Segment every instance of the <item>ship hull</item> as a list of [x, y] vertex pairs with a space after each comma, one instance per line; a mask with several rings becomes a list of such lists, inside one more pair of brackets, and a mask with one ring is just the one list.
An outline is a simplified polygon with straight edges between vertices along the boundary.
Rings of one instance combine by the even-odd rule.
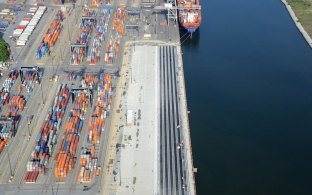
[[[186, 29], [189, 33], [193, 33], [200, 27], [201, 23], [202, 16], [201, 15], [201, 10], [192, 8], [191, 9], [192, 5], [199, 6], [200, 6], [199, 0], [189, 1], [191, 0], [178, 0], [178, 7], [182, 7], [185, 9], [180, 9], [178, 12], [179, 16], [179, 20], [180, 26], [181, 26]], [[190, 9], [187, 8], [190, 7]]]

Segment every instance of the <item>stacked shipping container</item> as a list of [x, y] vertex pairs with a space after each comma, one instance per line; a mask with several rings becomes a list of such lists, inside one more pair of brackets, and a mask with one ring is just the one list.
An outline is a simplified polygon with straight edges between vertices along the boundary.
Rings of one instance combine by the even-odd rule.
[[94, 65], [100, 61], [101, 49], [101, 45], [105, 38], [104, 37], [104, 33], [107, 32], [107, 28], [110, 16], [111, 11], [112, 10], [108, 8], [106, 9], [101, 9], [100, 12], [99, 21], [97, 25], [95, 30], [96, 30], [94, 39], [92, 45], [91, 50], [89, 50], [87, 60], [89, 64], [90, 65]]
[[68, 104], [70, 94], [67, 85], [64, 84], [59, 86], [56, 95], [55, 99], [42, 126], [40, 131], [36, 138], [36, 144], [35, 148], [32, 152], [30, 162], [28, 160], [26, 173], [24, 179], [25, 182], [35, 182], [40, 172], [41, 173], [45, 173], [45, 169], [48, 163], [48, 161], [51, 156], [54, 146], [56, 142], [56, 133], [60, 128], [67, 104]]
[[87, 88], [92, 89], [96, 86], [95, 85], [97, 82], [96, 76], [91, 74], [86, 74], [84, 78], [82, 79], [81, 84], [83, 88]]
[[85, 183], [91, 183], [93, 180], [94, 175], [99, 175], [101, 167], [98, 164], [98, 159], [95, 154], [95, 149], [94, 145], [89, 148], [85, 148], [81, 151], [80, 160], [80, 168], [78, 174], [78, 182]]
[[55, 19], [51, 22], [50, 26], [47, 31], [40, 45], [37, 49], [36, 55], [36, 59], [41, 59], [42, 56], [46, 56], [48, 54], [50, 47], [54, 45], [58, 38], [60, 34], [62, 29], [62, 25], [61, 23], [63, 20], [63, 15], [61, 11], [59, 10], [56, 15]]
[[98, 165], [98, 159], [95, 153], [95, 144], [99, 144], [101, 132], [104, 131], [104, 123], [108, 113], [112, 99], [111, 92], [111, 77], [109, 73], [101, 74], [99, 81], [103, 81], [98, 84], [98, 96], [94, 110], [92, 115], [89, 120], [88, 129], [88, 135], [87, 139], [91, 146], [83, 149], [81, 153], [80, 160], [80, 167], [78, 177], [78, 181], [84, 183], [88, 183], [92, 181], [94, 175], [99, 175], [100, 168]]
[[61, 144], [60, 149], [56, 157], [56, 166], [54, 172], [56, 178], [66, 178], [68, 173], [72, 170], [76, 160], [75, 156], [79, 141], [79, 139], [83, 124], [83, 118], [88, 106], [88, 97], [86, 93], [82, 92], [75, 98], [74, 107], [71, 111], [69, 120], [66, 125], [64, 134], [64, 138]]
[[[28, 38], [32, 33], [44, 13], [46, 9], [46, 7], [44, 6], [39, 6], [39, 8], [30, 8], [28, 16], [24, 18], [20, 24], [15, 30], [13, 33], [14, 38], [15, 37], [18, 37], [16, 44], [19, 46], [24, 46], [26, 43], [28, 39]], [[36, 12], [35, 13], [35, 14], [32, 13]]]
[[16, 117], [18, 112], [18, 111], [22, 111], [23, 110], [26, 103], [26, 101], [24, 97], [20, 95], [15, 95], [11, 97], [9, 101], [9, 107], [6, 113], [6, 117]]
[[[78, 38], [76, 42], [76, 45], [83, 45], [87, 47], [75, 46], [77, 47], [72, 47], [71, 52], [72, 52], [71, 57], [70, 63], [73, 65], [79, 65], [83, 60], [87, 53], [86, 49], [87, 49], [88, 44], [91, 37], [92, 29], [93, 29], [95, 25], [95, 21], [92, 19], [87, 19], [85, 18], [81, 20], [80, 29], [80, 33]], [[96, 15], [95, 11], [86, 11], [84, 15], [84, 17], [96, 17]]]
[[106, 48], [105, 57], [104, 62], [109, 65], [112, 65], [117, 56], [119, 52], [120, 39], [123, 37], [124, 29], [124, 24], [126, 16], [126, 13], [125, 6], [118, 6], [117, 10], [114, 12], [113, 27], [114, 32], [113, 35], [107, 43]]
[[99, 6], [100, 0], [91, 0], [91, 6], [89, 7], [94, 8], [95, 8]]
[[13, 69], [13, 71], [12, 69], [8, 75], [9, 78], [6, 78], [3, 84], [3, 86], [2, 91], [5, 92], [10, 92], [10, 91], [19, 75], [18, 71], [15, 69]]

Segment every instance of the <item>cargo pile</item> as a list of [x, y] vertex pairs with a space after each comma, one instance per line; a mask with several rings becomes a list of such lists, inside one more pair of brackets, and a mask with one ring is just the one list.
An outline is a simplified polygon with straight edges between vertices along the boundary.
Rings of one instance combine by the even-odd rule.
[[98, 85], [98, 97], [96, 102], [96, 106], [94, 107], [94, 111], [92, 115], [89, 120], [88, 129], [88, 143], [91, 145], [83, 149], [82, 149], [80, 157], [80, 166], [78, 174], [78, 182], [83, 183], [91, 183], [94, 176], [100, 174], [101, 167], [99, 166], [98, 159], [95, 149], [96, 144], [99, 144], [101, 132], [104, 131], [104, 122], [108, 114], [108, 113], [112, 99], [111, 90], [111, 75], [108, 73], [102, 75], [101, 73]]
[[21, 11], [21, 8], [16, 5], [14, 7], [10, 8], [5, 8], [1, 10], [0, 15], [2, 16], [13, 15], [17, 14], [17, 12]]
[[16, 122], [0, 121], [0, 153], [2, 152], [5, 146], [5, 145], [14, 134], [14, 123]]
[[104, 62], [109, 65], [111, 65], [113, 64], [115, 59], [116, 59], [119, 52], [120, 39], [123, 37], [124, 29], [124, 24], [126, 17], [126, 13], [125, 6], [118, 6], [117, 10], [114, 12], [113, 27], [113, 31], [112, 36], [108, 42], [107, 42], [105, 55]]
[[[4, 148], [6, 143], [8, 142], [8, 138], [6, 137], [4, 138], [0, 138], [0, 154], [2, 152]], [[2, 129], [2, 127], [0, 123], [0, 125], [1, 131]], [[2, 135], [2, 131], [1, 132]]]
[[[83, 17], [82, 18], [80, 26], [80, 31], [79, 36], [75, 44], [72, 44], [71, 49], [72, 55], [71, 53], [71, 58], [70, 63], [73, 65], [79, 65], [83, 60], [87, 53], [87, 48], [89, 41], [91, 37], [92, 29], [94, 28], [95, 24], [95, 20], [96, 15], [95, 11], [86, 11]], [[93, 18], [95, 19], [90, 19]]]
[[46, 9], [46, 7], [44, 6], [39, 6], [38, 10], [36, 7], [30, 8], [28, 15], [22, 20], [14, 31], [13, 33], [13, 37], [18, 37], [16, 44], [19, 46], [24, 46], [26, 43], [28, 39], [28, 38], [32, 33], [44, 13]]
[[90, 51], [89, 49], [87, 60], [89, 65], [94, 65], [100, 62], [101, 49], [101, 45], [105, 38], [104, 37], [104, 33], [107, 32], [107, 29], [111, 11], [111, 9], [101, 9], [100, 12], [99, 21], [96, 27], [95, 31], [95, 35]]
[[89, 7], [94, 8], [95, 8], [99, 6], [100, 0], [91, 0], [91, 6]]
[[[27, 183], [35, 183], [37, 179], [37, 178], [39, 175], [39, 171], [29, 171], [31, 172], [26, 172], [24, 179], [24, 182]], [[29, 168], [31, 169], [33, 165], [28, 165], [30, 166]]]
[[109, 73], [106, 73], [105, 76], [101, 75], [100, 81], [103, 81], [103, 83], [99, 83], [97, 91], [98, 91], [98, 96], [94, 110], [92, 115], [89, 120], [88, 127], [88, 142], [94, 144], [98, 144], [100, 141], [100, 136], [102, 131], [104, 131], [104, 121], [107, 116], [109, 108], [110, 110], [111, 96], [110, 97], [111, 89], [111, 77]]
[[25, 70], [27, 71], [22, 71], [21, 74], [23, 74], [23, 80], [21, 88], [20, 92], [21, 91], [22, 91], [23, 86], [25, 87], [28, 93], [32, 92], [34, 87], [32, 84], [34, 84], [32, 83], [38, 80], [38, 75], [36, 71], [34, 70]]
[[58, 38], [60, 34], [62, 29], [62, 25], [61, 23], [63, 20], [63, 15], [61, 11], [59, 10], [56, 15], [55, 19], [51, 22], [50, 26], [47, 31], [40, 45], [37, 49], [36, 54], [36, 59], [40, 59], [44, 56], [46, 56], [49, 52], [50, 47], [54, 45]]
[[88, 88], [93, 89], [95, 87], [96, 81], [96, 76], [91, 74], [86, 74], [84, 78], [82, 79], [81, 84], [83, 88]]
[[18, 113], [18, 111], [22, 111], [23, 110], [26, 103], [26, 101], [24, 97], [20, 95], [15, 95], [11, 97], [9, 101], [9, 107], [6, 113], [6, 117], [16, 117]]
[[91, 183], [93, 179], [93, 176], [96, 175], [98, 176], [100, 173], [101, 168], [98, 164], [98, 159], [95, 154], [95, 149], [94, 145], [89, 148], [83, 148], [81, 152], [80, 159], [80, 168], [78, 174], [78, 182], [83, 183]]
[[28, 70], [24, 72], [23, 73], [24, 80], [31, 82], [32, 82], [37, 80], [37, 72], [33, 70]]
[[3, 86], [2, 91], [5, 92], [10, 92], [10, 91], [19, 75], [18, 71], [16, 69], [12, 69], [14, 70], [11, 70], [8, 76], [10, 78], [6, 78], [3, 84]]
[[9, 93], [8, 92], [0, 91], [0, 105], [4, 105], [8, 103], [9, 101]]
[[78, 147], [79, 139], [83, 124], [83, 118], [86, 111], [88, 107], [88, 98], [87, 93], [83, 92], [79, 94], [75, 97], [74, 107], [71, 111], [69, 120], [66, 124], [64, 135], [64, 139], [62, 140], [60, 149], [56, 156], [55, 161], [56, 159], [56, 165], [54, 170], [54, 174], [56, 178], [66, 178], [68, 173], [71, 171], [75, 163], [76, 159], [75, 155]]
[[113, 28], [120, 36], [120, 38], [122, 38], [124, 31], [124, 24], [126, 17], [126, 11], [125, 6], [118, 6], [117, 10], [114, 13]]
[[37, 176], [41, 173], [45, 173], [45, 170], [52, 153], [54, 146], [56, 142], [56, 132], [59, 131], [63, 117], [65, 113], [65, 110], [69, 100], [70, 94], [67, 85], [64, 84], [59, 86], [56, 95], [55, 99], [49, 110], [47, 117], [43, 124], [39, 133], [36, 138], [36, 144], [35, 148], [32, 152], [30, 161], [28, 161], [26, 173], [24, 179], [25, 182], [36, 182]]

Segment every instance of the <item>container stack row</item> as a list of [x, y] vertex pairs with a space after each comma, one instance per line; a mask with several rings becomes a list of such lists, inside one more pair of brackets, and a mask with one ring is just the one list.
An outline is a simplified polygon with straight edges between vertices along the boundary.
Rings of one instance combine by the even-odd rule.
[[97, 25], [95, 29], [95, 34], [91, 48], [88, 52], [88, 55], [87, 60], [89, 65], [94, 65], [100, 62], [101, 49], [101, 45], [105, 38], [104, 35], [105, 32], [107, 32], [107, 28], [110, 16], [111, 11], [112, 10], [108, 8], [106, 9], [101, 9], [99, 15], [99, 20]]
[[[9, 139], [6, 137], [4, 138], [0, 138], [0, 154], [2, 152], [5, 147], [5, 146]], [[0, 127], [2, 131], [2, 127], [0, 123]]]
[[9, 93], [8, 92], [0, 91], [0, 104], [1, 106], [6, 105], [9, 101]]
[[19, 75], [18, 71], [15, 69], [13, 69], [13, 71], [12, 69], [8, 75], [8, 79], [7, 77], [2, 85], [2, 92], [10, 92], [10, 91], [13, 86]]
[[[79, 65], [84, 59], [84, 58], [87, 54], [87, 49], [89, 42], [89, 41], [91, 38], [92, 29], [95, 27], [95, 22], [93, 19], [83, 18], [81, 21], [80, 27], [80, 31], [79, 36], [75, 44], [77, 46], [73, 47], [72, 45], [71, 52], [72, 52], [71, 57], [70, 63], [73, 65]], [[96, 12], [94, 11], [86, 11], [83, 16], [86, 17], [96, 17]]]
[[[13, 115], [15, 115], [11, 117], [13, 118], [9, 120], [1, 120], [0, 123], [0, 153], [2, 152], [5, 147], [5, 145], [9, 140], [10, 139], [15, 135], [15, 127], [18, 120], [15, 116], [17, 116], [17, 114], [18, 110], [16, 110]], [[11, 98], [9, 105], [9, 109], [7, 110], [12, 110], [12, 104], [16, 104], [11, 100], [16, 98]], [[7, 99], [9, 99], [8, 97]], [[19, 109], [18, 107], [17, 109]]]
[[56, 161], [56, 165], [54, 170], [54, 174], [56, 178], [66, 178], [68, 174], [72, 169], [75, 163], [76, 159], [76, 152], [78, 147], [80, 135], [82, 129], [83, 123], [83, 117], [87, 110], [88, 106], [88, 98], [87, 93], [83, 92], [79, 94], [75, 99], [74, 106], [70, 113], [70, 117], [66, 125], [64, 135], [64, 139], [62, 140], [60, 149], [55, 159]]
[[88, 88], [92, 89], [94, 88], [97, 81], [96, 76], [92, 74], [86, 74], [84, 78], [82, 79], [81, 84], [83, 88]]
[[63, 20], [63, 13], [59, 10], [56, 15], [55, 19], [51, 22], [50, 26], [47, 31], [40, 45], [37, 49], [36, 54], [36, 59], [40, 59], [44, 56], [46, 56], [49, 52], [50, 47], [54, 45], [58, 38], [60, 34], [62, 29], [62, 25], [61, 23]]
[[14, 128], [13, 123], [6, 121], [1, 121], [0, 124], [0, 131], [1, 129], [0, 136], [1, 140], [5, 139], [9, 139], [12, 138], [13, 134], [14, 136]]
[[98, 159], [95, 154], [95, 147], [93, 144], [93, 146], [85, 148], [82, 149], [80, 157], [80, 168], [78, 174], [78, 182], [83, 183], [90, 183], [93, 181], [93, 177], [96, 175], [97, 177], [100, 173], [101, 167], [99, 166]]
[[105, 120], [108, 115], [108, 110], [110, 109], [111, 99], [111, 77], [109, 73], [105, 73], [107, 74], [101, 76], [100, 81], [103, 81], [103, 83], [100, 83], [97, 90], [98, 94], [96, 105], [93, 110], [93, 113], [89, 120], [88, 127], [88, 142], [94, 144], [98, 144], [100, 141], [100, 136], [102, 131], [104, 131]]
[[93, 177], [99, 175], [101, 168], [98, 161], [98, 155], [94, 147], [100, 142], [100, 137], [101, 131], [104, 131], [104, 123], [110, 109], [110, 105], [112, 100], [111, 89], [111, 75], [108, 73], [105, 74], [101, 74], [99, 80], [98, 87], [97, 92], [98, 90], [98, 95], [96, 103], [93, 114], [90, 118], [88, 126], [88, 135], [87, 139], [90, 144], [89, 146], [82, 149], [80, 157], [80, 166], [78, 174], [78, 182], [83, 183], [90, 183], [93, 181]]
[[18, 112], [23, 110], [26, 103], [26, 101], [24, 97], [20, 95], [15, 95], [11, 97], [9, 101], [9, 105], [8, 109], [6, 113], [6, 117], [16, 117], [18, 114]]
[[5, 147], [5, 145], [13, 135], [14, 133], [14, 128], [13, 123], [5, 121], [0, 121], [0, 153], [2, 152]]
[[36, 71], [34, 70], [25, 70], [27, 71], [22, 71], [23, 77], [24, 79], [21, 86], [21, 90], [20, 88], [19, 91], [22, 91], [23, 87], [25, 87], [28, 93], [32, 92], [34, 87], [33, 83], [38, 80], [38, 75]]
[[[35, 148], [32, 152], [31, 157], [27, 164], [25, 178], [24, 176], [24, 181], [29, 183], [27, 175], [28, 176], [37, 172], [42, 174], [45, 173], [46, 167], [53, 151], [54, 145], [55, 147], [57, 137], [56, 136], [56, 132], [59, 131], [61, 124], [69, 99], [70, 95], [69, 90], [66, 84], [61, 84], [63, 85], [59, 85], [55, 98], [52, 104], [49, 109], [47, 116], [36, 138], [36, 143]], [[36, 181], [37, 177], [36, 177], [34, 182]]]
[[[18, 27], [14, 30], [13, 35], [13, 36], [18, 37], [16, 44], [19, 46], [24, 46], [28, 40], [29, 37], [32, 33], [42, 16], [46, 10], [46, 7], [44, 6], [39, 6], [39, 8], [30, 8], [30, 14], [22, 20]], [[35, 12], [35, 14], [33, 14], [31, 13]]]
[[91, 0], [91, 6], [89, 7], [94, 8], [100, 7], [99, 6], [100, 0]]
[[20, 37], [23, 32], [26, 28], [26, 27], [29, 23], [32, 18], [32, 17], [35, 13], [37, 11], [37, 7], [34, 7], [30, 8], [28, 12], [26, 17], [23, 18], [23, 19], [15, 29], [13, 32], [13, 37], [17, 38]]
[[117, 10], [114, 13], [113, 25], [113, 29], [112, 36], [108, 42], [107, 42], [105, 55], [104, 60], [105, 64], [112, 65], [117, 57], [119, 52], [120, 39], [123, 37], [124, 29], [124, 24], [126, 17], [126, 11], [125, 6], [118, 6]]

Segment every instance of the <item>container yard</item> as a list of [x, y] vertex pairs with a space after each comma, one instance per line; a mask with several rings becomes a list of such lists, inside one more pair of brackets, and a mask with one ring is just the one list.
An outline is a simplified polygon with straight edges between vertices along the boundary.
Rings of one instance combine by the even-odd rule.
[[[122, 0], [106, 1], [91, 0], [79, 2], [69, 1], [29, 1], [25, 4], [0, 7], [3, 16], [0, 25], [3, 30], [3, 38], [10, 45], [11, 59], [7, 62], [8, 66], [2, 68], [0, 80], [0, 146], [0, 190], [6, 194], [98, 194], [147, 194], [151, 193], [170, 194], [160, 190], [157, 186], [170, 187], [175, 190], [173, 186], [165, 186], [164, 182], [175, 184], [179, 194], [195, 194], [192, 185], [192, 164], [189, 152], [187, 122], [183, 81], [181, 54], [176, 44], [179, 43], [177, 22], [170, 21], [169, 25], [163, 26], [158, 24], [168, 23], [166, 13], [160, 2], [149, 1], [148, 8], [145, 2], [135, 0], [133, 3]], [[169, 158], [158, 146], [163, 143], [162, 134], [157, 141], [157, 132], [168, 131], [157, 129], [163, 120], [168, 120], [173, 128], [176, 118], [160, 120], [155, 113], [163, 113], [164, 102], [160, 102], [161, 91], [167, 103], [178, 106], [183, 117], [181, 131], [184, 137], [176, 137], [175, 141], [184, 139], [184, 145], [188, 152], [183, 153], [188, 164], [166, 164], [163, 160]], [[171, 84], [172, 88], [176, 87], [181, 99], [174, 99], [175, 95], [167, 96], [167, 90], [160, 85], [158, 76], [167, 79]], [[158, 169], [177, 165], [177, 172], [170, 168], [168, 172], [179, 179], [171, 181]], [[177, 143], [173, 141], [166, 143], [169, 150], [176, 151]], [[174, 158], [179, 159], [181, 154], [167, 152]], [[177, 175], [178, 170], [183, 170], [186, 175]], [[160, 71], [160, 67], [168, 67], [169, 71]], [[162, 59], [170, 59], [166, 65]], [[185, 185], [190, 190], [185, 192]]]
[[26, 169], [24, 180], [26, 182], [36, 182], [37, 178], [39, 174], [44, 174], [55, 145], [56, 143], [56, 137], [59, 133], [62, 122], [63, 117], [69, 100], [69, 88], [65, 85], [59, 85], [55, 98], [52, 104], [49, 109], [48, 113], [39, 133], [36, 137], [36, 142], [35, 147], [31, 154], [31, 157], [27, 164]]
[[96, 12], [94, 11], [87, 10], [83, 10], [83, 15], [81, 19], [80, 27], [80, 31], [79, 35], [75, 44], [71, 44], [71, 58], [70, 63], [73, 65], [78, 65], [83, 62], [83, 61], [87, 54], [87, 49], [89, 45], [89, 42], [91, 38], [92, 31], [96, 24]]
[[55, 174], [54, 174], [56, 178], [66, 178], [68, 173], [72, 170], [76, 161], [76, 153], [82, 129], [84, 116], [86, 111], [88, 107], [88, 103], [89, 99], [86, 92], [82, 92], [77, 94], [75, 98], [74, 106], [70, 113], [70, 117], [68, 121], [65, 126], [64, 138], [63, 139], [59, 151], [56, 156], [56, 166], [54, 170]]

